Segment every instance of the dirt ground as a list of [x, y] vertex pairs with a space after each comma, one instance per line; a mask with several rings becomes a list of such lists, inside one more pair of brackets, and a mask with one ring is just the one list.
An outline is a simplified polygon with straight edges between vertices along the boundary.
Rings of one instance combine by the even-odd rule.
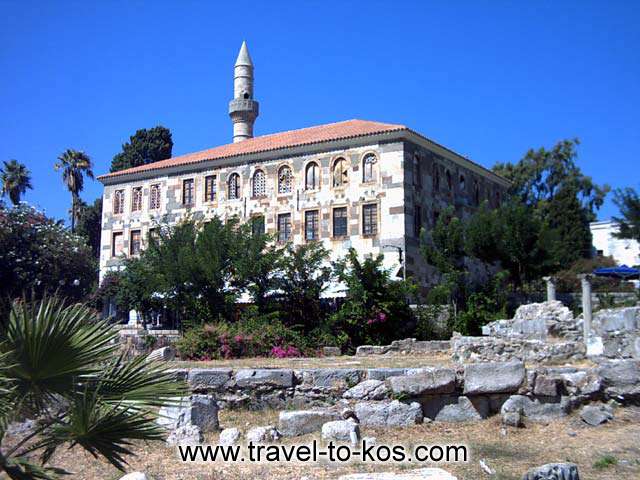
[[[498, 415], [482, 422], [465, 424], [431, 423], [408, 428], [385, 430], [363, 429], [363, 436], [376, 436], [378, 443], [411, 445], [420, 444], [465, 444], [469, 450], [470, 458], [467, 463], [449, 464], [321, 464], [260, 464], [240, 463], [186, 464], [178, 460], [176, 451], [159, 442], [133, 445], [136, 455], [128, 458], [130, 465], [129, 471], [144, 471], [155, 480], [208, 480], [258, 478], [281, 479], [333, 479], [345, 473], [372, 471], [392, 471], [437, 466], [451, 472], [461, 480], [492, 478], [496, 480], [520, 480], [527, 469], [550, 462], [573, 462], [578, 464], [581, 478], [587, 480], [640, 479], [640, 407], [617, 409], [614, 421], [599, 427], [589, 427], [574, 415], [547, 425], [530, 423], [524, 429], [509, 429], [503, 435]], [[72, 478], [82, 480], [117, 480], [123, 475], [106, 463], [95, 459], [80, 449], [58, 451], [50, 463], [73, 472]], [[277, 411], [220, 411], [221, 427], [235, 426], [243, 430], [256, 425], [277, 424]], [[308, 443], [319, 435], [306, 435], [283, 443]], [[497, 474], [489, 478], [479, 467], [480, 458]], [[206, 437], [206, 443], [215, 444], [219, 435], [213, 434]]]

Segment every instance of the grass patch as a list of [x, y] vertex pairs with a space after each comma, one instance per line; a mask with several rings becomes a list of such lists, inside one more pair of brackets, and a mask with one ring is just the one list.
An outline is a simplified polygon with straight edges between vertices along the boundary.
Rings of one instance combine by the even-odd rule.
[[617, 465], [618, 461], [617, 458], [611, 455], [604, 455], [595, 462], [594, 461], [593, 467], [600, 470], [609, 468], [609, 467]]

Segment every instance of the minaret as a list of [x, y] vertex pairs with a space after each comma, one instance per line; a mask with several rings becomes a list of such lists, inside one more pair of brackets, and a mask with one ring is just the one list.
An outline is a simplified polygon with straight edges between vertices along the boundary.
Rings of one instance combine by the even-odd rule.
[[259, 113], [259, 103], [253, 99], [253, 65], [247, 47], [246, 42], [243, 42], [234, 67], [234, 98], [229, 104], [229, 115], [233, 123], [233, 143], [248, 139], [253, 137], [253, 127], [255, 120]]

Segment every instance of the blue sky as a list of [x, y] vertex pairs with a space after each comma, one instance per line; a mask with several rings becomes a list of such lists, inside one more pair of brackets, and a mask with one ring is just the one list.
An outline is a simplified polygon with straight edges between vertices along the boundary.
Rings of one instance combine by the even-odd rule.
[[[516, 161], [531, 147], [550, 146], [562, 138], [580, 137], [579, 166], [599, 183], [639, 188], [640, 107], [640, 1], [538, 1], [524, 2], [478, 1], [438, 2], [368, 1], [222, 2], [170, 1], [0, 1], [0, 160], [14, 158], [26, 164], [33, 174], [34, 189], [25, 198], [58, 218], [65, 216], [71, 200], [52, 164], [65, 148], [83, 149], [93, 158], [96, 174], [107, 172], [111, 159], [135, 130], [162, 124], [172, 130], [176, 155], [231, 142], [232, 129], [225, 109], [232, 95], [232, 67], [242, 40], [246, 39], [256, 67], [256, 98], [262, 105], [256, 125], [256, 135], [354, 118], [402, 123], [490, 168], [496, 161]], [[88, 202], [102, 194], [101, 184], [89, 181], [82, 195]], [[599, 213], [601, 219], [616, 213], [610, 200]]]

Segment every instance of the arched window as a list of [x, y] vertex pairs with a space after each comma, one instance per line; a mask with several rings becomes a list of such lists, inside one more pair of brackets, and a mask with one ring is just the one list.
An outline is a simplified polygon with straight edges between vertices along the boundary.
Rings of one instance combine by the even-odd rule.
[[435, 192], [439, 191], [440, 187], [440, 175], [438, 167], [438, 165], [434, 163], [433, 168], [433, 188]]
[[476, 206], [480, 204], [480, 190], [479, 185], [477, 181], [474, 181], [474, 202]]
[[278, 194], [287, 194], [291, 193], [292, 189], [292, 173], [290, 167], [285, 165], [280, 168], [278, 172]]
[[447, 188], [449, 192], [452, 192], [453, 190], [453, 185], [452, 178], [451, 174], [449, 170], [446, 170], [445, 176], [446, 175]]
[[348, 181], [348, 176], [347, 163], [344, 158], [340, 157], [334, 161], [332, 172], [333, 180], [333, 186], [336, 187], [344, 186]]
[[228, 180], [228, 199], [236, 199], [240, 198], [240, 178], [238, 173], [232, 173]]
[[318, 164], [315, 162], [311, 162], [306, 166], [305, 173], [305, 190], [315, 190], [319, 188], [320, 184], [320, 170]]
[[459, 178], [459, 187], [460, 191], [464, 193], [466, 190], [466, 181], [465, 176], [461, 174]]
[[252, 197], [264, 197], [266, 193], [265, 182], [265, 175], [263, 170], [256, 170], [253, 176]]
[[365, 156], [363, 160], [363, 183], [371, 182], [375, 182], [377, 180], [376, 169], [377, 158], [374, 154], [370, 153]]

